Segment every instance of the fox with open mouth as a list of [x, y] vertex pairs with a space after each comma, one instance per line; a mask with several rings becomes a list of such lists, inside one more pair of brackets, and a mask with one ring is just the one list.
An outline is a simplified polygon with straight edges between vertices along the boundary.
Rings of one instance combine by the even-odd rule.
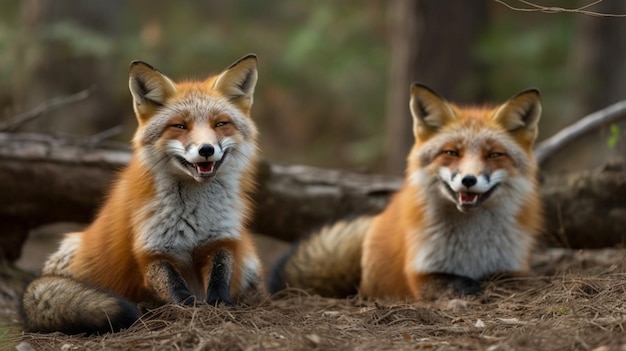
[[42, 275], [27, 287], [23, 297], [22, 312], [25, 330], [33, 332], [96, 333], [112, 332], [130, 327], [142, 314], [139, 306], [148, 308], [170, 303], [192, 305], [199, 303], [230, 305], [242, 299], [259, 299], [265, 294], [260, 262], [246, 225], [251, 211], [250, 193], [254, 190], [254, 176], [257, 153], [257, 130], [250, 114], [257, 77], [257, 58], [248, 54], [220, 73], [204, 79], [175, 82], [145, 62], [133, 61], [130, 66], [129, 85], [138, 125], [133, 141], [133, 155], [127, 167], [122, 170], [94, 221], [82, 232], [67, 234], [59, 248], [46, 262]]
[[303, 289], [329, 296], [345, 296], [359, 292], [365, 297], [428, 299], [448, 295], [478, 294], [481, 290], [480, 281], [501, 273], [519, 274], [528, 271], [530, 253], [536, 237], [542, 230], [541, 205], [535, 176], [537, 167], [532, 150], [537, 133], [541, 109], [539, 94], [535, 89], [525, 90], [498, 106], [460, 106], [446, 101], [431, 89], [421, 84], [415, 84], [411, 86], [410, 103], [415, 141], [407, 159], [408, 164], [404, 185], [392, 198], [385, 210], [376, 216], [365, 216], [337, 222], [314, 233], [295, 246], [278, 264], [270, 281], [271, 292], [286, 287]]

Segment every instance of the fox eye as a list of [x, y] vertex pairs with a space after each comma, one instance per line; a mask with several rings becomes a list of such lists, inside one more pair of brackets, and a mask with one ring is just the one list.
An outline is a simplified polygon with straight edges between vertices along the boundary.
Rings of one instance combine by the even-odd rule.
[[170, 126], [176, 128], [181, 129], [187, 129], [187, 126], [184, 124], [173, 124]]
[[217, 122], [215, 125], [216, 128], [221, 127], [230, 123], [226, 121], [219, 121], [221, 122]]
[[458, 151], [454, 150], [444, 150], [443, 153], [448, 156], [457, 157], [459, 157], [459, 155]]
[[487, 157], [490, 158], [496, 158], [504, 155], [503, 153], [497, 152], [493, 152], [489, 153]]

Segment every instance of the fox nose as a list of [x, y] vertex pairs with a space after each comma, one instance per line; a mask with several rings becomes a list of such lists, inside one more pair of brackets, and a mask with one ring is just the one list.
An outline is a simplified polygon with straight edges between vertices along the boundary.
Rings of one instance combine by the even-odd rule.
[[202, 156], [206, 158], [210, 157], [211, 156], [215, 153], [215, 149], [213, 145], [209, 144], [202, 144], [200, 148], [198, 149], [198, 153]]
[[477, 183], [477, 179], [475, 176], [471, 175], [467, 175], [462, 178], [461, 182], [465, 187], [469, 188], [473, 186]]

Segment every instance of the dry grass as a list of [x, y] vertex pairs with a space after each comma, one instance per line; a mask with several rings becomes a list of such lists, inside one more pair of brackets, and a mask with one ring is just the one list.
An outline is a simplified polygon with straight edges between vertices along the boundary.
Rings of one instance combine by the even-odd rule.
[[128, 330], [115, 334], [88, 337], [66, 336], [59, 334], [22, 334], [14, 322], [0, 332], [0, 349], [14, 349], [18, 343], [23, 350], [118, 350], [310, 350], [494, 350], [626, 350], [626, 265], [624, 261], [626, 251], [614, 250], [579, 252], [568, 250], [550, 250], [536, 256], [534, 265], [537, 276], [487, 283], [485, 294], [479, 298], [407, 303], [400, 301], [366, 301], [359, 298], [345, 299], [326, 299], [292, 290], [258, 306], [231, 308], [165, 306], [150, 313]]

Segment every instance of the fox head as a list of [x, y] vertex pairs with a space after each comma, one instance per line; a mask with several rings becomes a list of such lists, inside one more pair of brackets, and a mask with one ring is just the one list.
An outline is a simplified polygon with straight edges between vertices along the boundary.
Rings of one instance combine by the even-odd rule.
[[444, 100], [432, 90], [422, 84], [413, 84], [411, 88], [410, 108], [413, 119], [413, 129], [416, 142], [409, 157], [409, 175], [414, 183], [419, 183], [420, 187], [435, 188], [440, 197], [455, 204], [459, 211], [464, 212], [483, 206], [499, 204], [498, 198], [509, 200], [522, 197], [521, 193], [533, 190], [536, 165], [531, 151], [538, 132], [537, 127], [541, 112], [539, 93], [535, 88], [520, 92], [501, 105], [494, 107], [459, 107]]
[[185, 81], [176, 83], [149, 64], [139, 61], [130, 62], [129, 88], [133, 99], [134, 110], [139, 124], [132, 143], [144, 165], [158, 172], [164, 171], [181, 179], [192, 179], [198, 182], [208, 181], [218, 175], [218, 171], [233, 167], [240, 170], [247, 165], [256, 151], [256, 142], [257, 130], [250, 116], [254, 90], [257, 80], [257, 60], [255, 55], [250, 54], [238, 60], [221, 73], [201, 81]]

